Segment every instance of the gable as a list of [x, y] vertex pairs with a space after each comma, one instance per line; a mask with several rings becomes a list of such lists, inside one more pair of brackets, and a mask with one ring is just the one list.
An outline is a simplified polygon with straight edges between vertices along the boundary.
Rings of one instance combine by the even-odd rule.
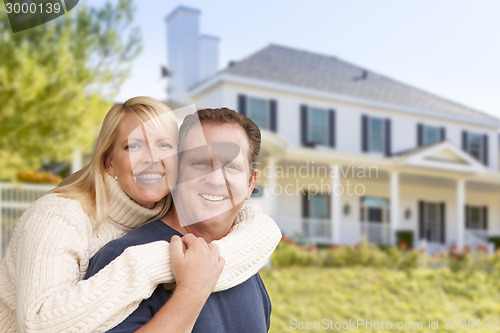
[[405, 153], [399, 157], [401, 165], [443, 170], [465, 173], [481, 173], [486, 171], [486, 167], [469, 154], [447, 141], [446, 141], [417, 149], [414, 151]]
[[457, 155], [453, 150], [449, 149], [444, 149], [442, 150], [434, 153], [424, 157], [425, 160], [430, 161], [439, 161], [449, 163], [453, 163], [457, 164], [468, 165], [468, 161], [462, 157]]

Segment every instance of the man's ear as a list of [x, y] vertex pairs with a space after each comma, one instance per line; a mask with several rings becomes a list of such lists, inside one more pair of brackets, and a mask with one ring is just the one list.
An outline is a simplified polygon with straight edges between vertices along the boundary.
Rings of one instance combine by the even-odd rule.
[[250, 197], [255, 187], [257, 179], [257, 171], [255, 170], [249, 180], [249, 190], [248, 192], [245, 200], [248, 200]]

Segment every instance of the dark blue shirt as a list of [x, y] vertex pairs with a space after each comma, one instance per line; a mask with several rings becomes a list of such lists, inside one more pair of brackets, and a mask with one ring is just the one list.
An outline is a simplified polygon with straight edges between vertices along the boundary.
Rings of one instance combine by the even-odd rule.
[[[246, 281], [230, 289], [211, 294], [200, 313], [192, 332], [203, 332], [254, 333], [265, 332], [269, 331], [270, 321], [271, 305], [269, 297], [259, 274], [256, 274]], [[181, 234], [168, 226], [160, 220], [158, 220], [147, 224], [131, 232], [123, 237], [110, 242], [106, 245], [91, 258], [89, 266], [85, 279], [91, 277], [122, 253], [128, 247], [163, 240], [169, 242], [172, 236]], [[151, 320], [151, 319], [168, 300], [172, 294], [171, 290], [167, 292], [162, 286], [158, 286], [153, 293], [150, 298], [142, 301], [137, 309], [126, 319], [120, 324], [107, 332], [133, 332]]]

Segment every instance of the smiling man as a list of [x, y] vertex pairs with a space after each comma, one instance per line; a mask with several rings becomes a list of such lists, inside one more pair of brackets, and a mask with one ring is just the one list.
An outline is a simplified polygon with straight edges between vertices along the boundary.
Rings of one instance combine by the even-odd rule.
[[203, 238], [209, 242], [219, 239], [228, 233], [232, 225], [237, 212], [242, 208], [244, 201], [250, 197], [255, 185], [257, 173], [254, 167], [260, 148], [260, 130], [251, 120], [229, 109], [222, 108], [217, 110], [207, 109], [198, 112], [199, 122], [197, 118], [186, 118], [180, 130], [180, 141], [179, 178], [177, 188], [174, 194], [174, 200], [179, 218], [180, 226], [188, 232]]
[[[255, 186], [257, 175], [255, 167], [260, 148], [261, 135], [258, 127], [249, 119], [228, 108], [215, 109], [204, 109], [186, 117], [179, 131], [179, 178], [173, 195], [174, 206], [162, 219], [150, 223], [107, 246], [115, 248], [115, 252], [120, 253], [127, 247], [140, 243], [161, 240], [171, 241], [172, 270], [178, 286], [172, 291], [159, 286], [149, 298], [141, 302], [137, 310], [110, 332], [158, 331], [193, 332], [243, 332], [254, 333], [269, 331], [271, 306], [268, 294], [258, 273], [233, 288], [210, 294], [216, 279], [222, 269], [217, 246], [212, 245], [239, 227], [240, 222], [258, 219], [268, 225], [274, 225], [273, 221], [258, 210], [242, 205], [250, 196]], [[91, 262], [87, 277], [92, 275], [114, 258], [98, 252]], [[248, 261], [251, 266], [256, 256], [263, 254], [270, 255], [277, 243], [271, 247], [248, 253]], [[281, 237], [278, 227], [267, 229], [278, 242]], [[182, 250], [181, 243], [177, 236], [181, 237], [187, 249]], [[226, 253], [220, 253], [221, 257], [226, 257]]]

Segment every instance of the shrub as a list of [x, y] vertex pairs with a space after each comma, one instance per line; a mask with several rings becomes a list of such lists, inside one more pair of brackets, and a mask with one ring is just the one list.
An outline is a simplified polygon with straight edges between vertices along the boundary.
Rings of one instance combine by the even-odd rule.
[[409, 248], [413, 247], [413, 231], [397, 231], [396, 235], [397, 243], [399, 247], [405, 247]]
[[364, 240], [355, 246], [341, 245], [332, 245], [319, 247], [313, 244], [300, 245], [285, 236], [280, 243], [271, 258], [272, 266], [277, 267], [289, 267], [293, 266], [306, 267], [352, 267], [361, 266], [402, 270], [412, 270], [420, 267], [425, 268], [440, 269], [448, 267], [452, 272], [473, 270], [500, 271], [500, 249], [493, 255], [488, 254], [486, 248], [478, 248], [474, 253], [467, 247], [460, 251], [453, 247], [448, 250], [429, 255], [423, 251], [416, 251], [401, 243], [399, 247], [387, 247], [381, 248]]
[[17, 173], [17, 180], [22, 181], [20, 182], [35, 183], [50, 183], [57, 184], [62, 181], [61, 177], [57, 176], [50, 172], [44, 172], [28, 171], [24, 170]]

